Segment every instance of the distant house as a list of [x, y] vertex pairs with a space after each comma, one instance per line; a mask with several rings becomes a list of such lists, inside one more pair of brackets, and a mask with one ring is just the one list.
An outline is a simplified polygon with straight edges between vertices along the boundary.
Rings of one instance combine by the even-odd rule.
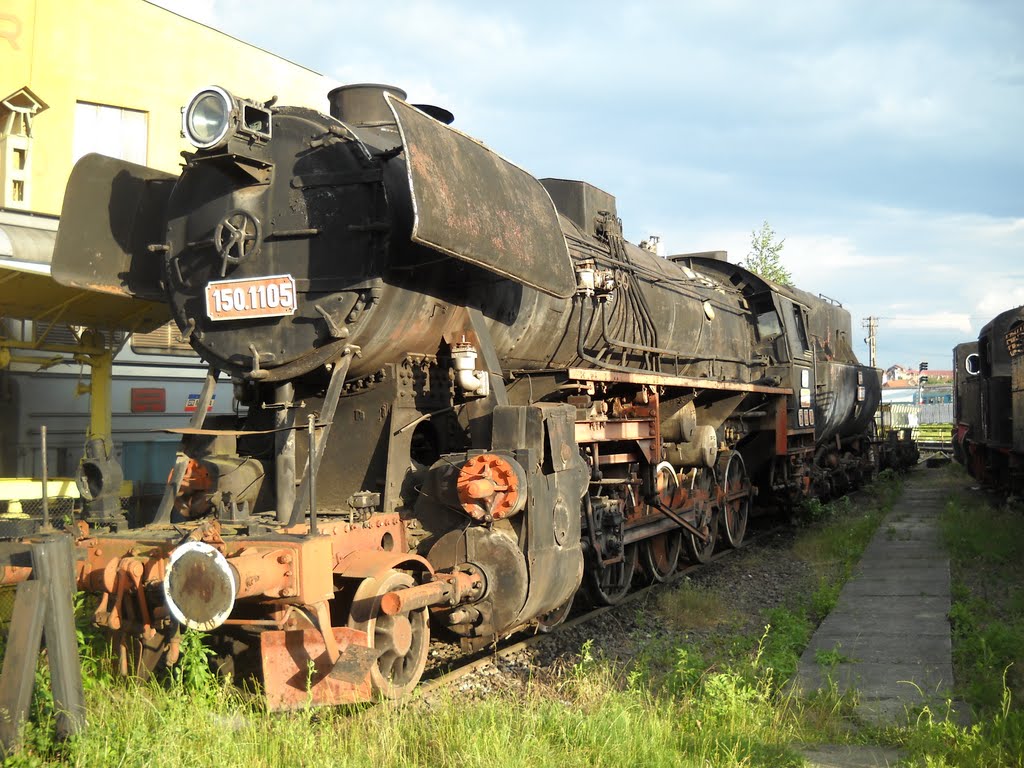
[[887, 386], [891, 382], [907, 381], [914, 372], [898, 364], [894, 364], [884, 371], [883, 378], [883, 383]]
[[883, 388], [890, 389], [914, 388], [919, 385], [922, 373], [928, 376], [928, 382], [935, 383], [952, 381], [953, 371], [933, 369], [922, 371], [894, 364], [883, 372]]

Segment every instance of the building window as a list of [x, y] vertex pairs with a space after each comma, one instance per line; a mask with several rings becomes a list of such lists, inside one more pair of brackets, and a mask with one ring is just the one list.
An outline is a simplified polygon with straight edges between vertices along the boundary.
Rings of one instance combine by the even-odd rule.
[[30, 208], [31, 178], [31, 158], [32, 126], [35, 116], [46, 109], [47, 105], [25, 86], [0, 100], [0, 207], [9, 207], [26, 210]]
[[75, 162], [85, 155], [93, 152], [143, 165], [147, 163], [148, 125], [148, 114], [142, 111], [78, 101], [76, 105], [73, 151], [73, 158]]

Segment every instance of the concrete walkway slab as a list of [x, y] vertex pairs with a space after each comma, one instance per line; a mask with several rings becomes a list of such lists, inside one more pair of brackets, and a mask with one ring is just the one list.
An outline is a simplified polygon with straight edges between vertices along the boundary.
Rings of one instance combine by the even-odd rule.
[[822, 745], [801, 750], [810, 768], [883, 768], [897, 765], [902, 756], [898, 749], [856, 745]]
[[854, 604], [852, 596], [842, 599], [832, 613], [823, 621], [818, 630], [822, 634], [833, 636], [859, 637], [876, 633], [885, 634], [901, 633], [907, 635], [918, 634], [924, 636], [938, 635], [949, 636], [949, 628], [947, 616], [948, 604], [941, 598], [902, 596], [897, 597], [867, 596], [860, 602]]
[[875, 571], [854, 576], [843, 589], [849, 598], [878, 596], [889, 597], [911, 596], [916, 597], [942, 597], [950, 595], [950, 582], [948, 570], [944, 574], [929, 572], [922, 574], [916, 571], [908, 573], [879, 573]]
[[815, 651], [836, 651], [836, 656], [855, 664], [860, 662], [907, 664], [944, 664], [951, 656], [951, 643], [948, 633], [923, 635], [917, 643], [907, 644], [907, 631], [897, 630], [890, 634], [870, 632], [851, 638], [843, 627], [829, 632], [817, 631], [807, 649]]
[[931, 560], [934, 556], [935, 548], [935, 542], [930, 543], [907, 541], [886, 541], [882, 539], [877, 542], [872, 541], [866, 549], [863, 556], [872, 559], [879, 559], [887, 556], [897, 562], [904, 563], [919, 559]]
[[802, 677], [807, 690], [826, 688], [831, 680], [842, 691], [855, 688], [861, 699], [895, 699], [901, 708], [926, 703], [936, 697], [943, 701], [950, 696], [953, 682], [952, 664], [941, 664], [918, 662], [875, 662], [862, 661], [840, 664], [830, 667], [817, 664]]
[[954, 686], [948, 613], [950, 606], [950, 578], [948, 558], [941, 546], [938, 520], [947, 502], [947, 493], [927, 488], [927, 473], [909, 476], [902, 496], [876, 532], [852, 578], [845, 585], [833, 612], [823, 621], [802, 656], [793, 686], [806, 692], [836, 684], [840, 691], [856, 689], [859, 699], [857, 715], [870, 722], [886, 725], [905, 719], [909, 707], [946, 700]]

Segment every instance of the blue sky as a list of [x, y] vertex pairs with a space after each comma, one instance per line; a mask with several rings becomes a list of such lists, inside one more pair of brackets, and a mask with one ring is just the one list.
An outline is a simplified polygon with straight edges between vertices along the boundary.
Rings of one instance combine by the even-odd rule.
[[[389, 82], [406, 89], [411, 101], [441, 104], [456, 114], [456, 126], [538, 176], [585, 179], [615, 195], [629, 240], [659, 234], [669, 253], [725, 248], [734, 262], [747, 255], [751, 231], [767, 220], [784, 241], [783, 259], [800, 287], [839, 299], [851, 312], [856, 329], [867, 315], [879, 316], [878, 363], [949, 368], [952, 345], [971, 338], [996, 313], [1024, 302], [1024, 2], [920, 0], [633, 2], [422, 2], [354, 3], [341, 0], [158, 0], [161, 4], [344, 82]], [[867, 346], [858, 342], [856, 352], [867, 361]]]

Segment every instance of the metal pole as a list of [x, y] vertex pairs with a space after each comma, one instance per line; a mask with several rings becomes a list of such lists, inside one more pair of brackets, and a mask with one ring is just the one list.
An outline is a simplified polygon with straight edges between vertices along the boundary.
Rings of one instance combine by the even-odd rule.
[[[309, 490], [309, 532], [311, 536], [318, 535], [317, 524], [316, 495], [316, 485], [318, 462], [314, 461], [310, 461], [309, 466], [310, 475]], [[315, 414], [309, 414], [308, 419], [309, 446], [308, 453], [310, 457], [316, 456], [316, 418]]]
[[76, 590], [74, 567], [75, 561], [71, 538], [65, 535], [54, 535], [32, 545], [33, 577], [47, 585], [46, 610], [44, 621], [44, 633], [51, 673], [51, 681], [56, 717], [56, 731], [58, 739], [64, 740], [78, 732], [85, 725], [85, 707], [81, 667], [77, 644], [72, 600]]
[[871, 367], [877, 367], [876, 348], [878, 317], [873, 316], [869, 316], [862, 321], [862, 325], [868, 330], [868, 336], [865, 340], [869, 346], [869, 361]]
[[47, 449], [47, 428], [44, 424], [41, 428], [42, 476], [42, 491], [41, 495], [42, 509], [42, 526], [44, 531], [49, 531], [50, 525], [48, 503], [48, 472]]
[[41, 641], [48, 593], [47, 586], [44, 582], [34, 579], [18, 584], [8, 633], [2, 671], [0, 675], [0, 747], [4, 757], [20, 750], [22, 729], [28, 717]]
[[275, 486], [277, 522], [287, 524], [291, 516], [296, 494], [296, 456], [295, 452], [296, 440], [294, 426], [295, 419], [294, 396], [294, 386], [290, 383], [284, 383], [275, 388], [275, 405], [278, 409], [274, 414], [274, 427], [281, 431], [275, 432]]
[[320, 415], [321, 431], [318, 449], [308, 451], [307, 460], [289, 523], [290, 526], [299, 525], [305, 516], [305, 501], [309, 492], [308, 485], [318, 468], [323, 456], [342, 389], [354, 352], [347, 347], [341, 358], [335, 362]]

